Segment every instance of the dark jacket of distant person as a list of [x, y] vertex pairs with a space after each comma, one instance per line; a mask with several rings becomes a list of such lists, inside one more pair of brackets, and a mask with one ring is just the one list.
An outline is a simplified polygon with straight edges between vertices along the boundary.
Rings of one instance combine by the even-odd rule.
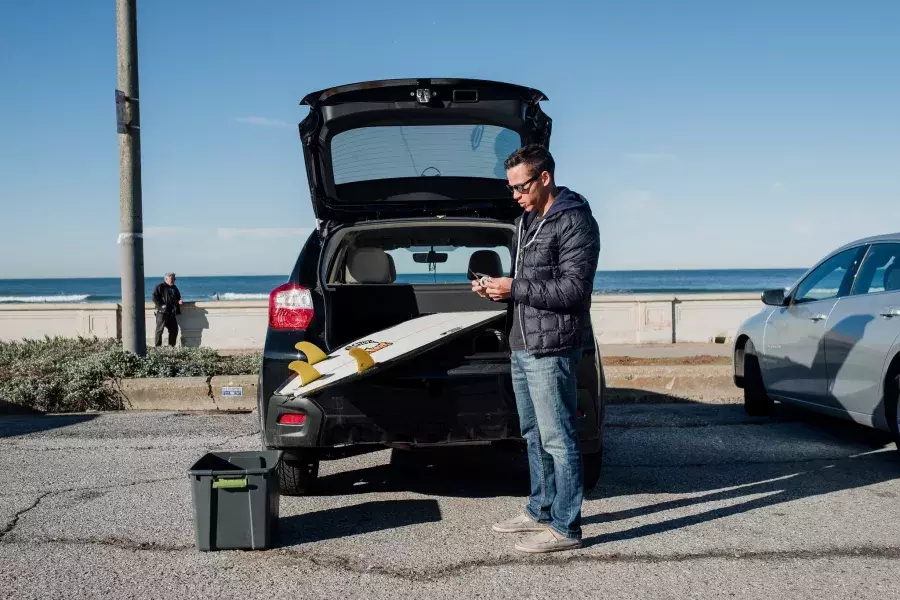
[[168, 285], [165, 281], [158, 284], [155, 288], [152, 297], [157, 312], [164, 314], [172, 314], [177, 315], [181, 314], [179, 302], [181, 299], [181, 295], [176, 285]]

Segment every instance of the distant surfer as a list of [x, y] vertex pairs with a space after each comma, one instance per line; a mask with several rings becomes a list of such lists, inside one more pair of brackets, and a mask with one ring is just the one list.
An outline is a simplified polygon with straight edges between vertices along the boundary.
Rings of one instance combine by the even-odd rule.
[[152, 295], [152, 299], [156, 308], [155, 313], [156, 319], [155, 346], [161, 346], [163, 330], [168, 328], [168, 344], [173, 347], [176, 345], [178, 329], [177, 315], [181, 314], [181, 307], [183, 303], [180, 292], [175, 283], [175, 273], [170, 272], [165, 274], [164, 281], [156, 286]]

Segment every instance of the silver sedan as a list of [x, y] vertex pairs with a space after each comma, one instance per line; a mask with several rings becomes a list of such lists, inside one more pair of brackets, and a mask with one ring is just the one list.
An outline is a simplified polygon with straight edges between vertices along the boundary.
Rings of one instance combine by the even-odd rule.
[[794, 404], [891, 432], [898, 442], [898, 406], [900, 366], [900, 233], [858, 240], [832, 252], [800, 278], [791, 289], [766, 290], [762, 296], [764, 309], [744, 322], [734, 338], [734, 382], [744, 390], [745, 408], [750, 415], [764, 415], [772, 412], [773, 400]]

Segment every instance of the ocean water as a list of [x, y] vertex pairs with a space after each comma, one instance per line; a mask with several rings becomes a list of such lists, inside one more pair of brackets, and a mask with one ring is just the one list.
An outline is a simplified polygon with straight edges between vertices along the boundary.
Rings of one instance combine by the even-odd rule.
[[[648, 271], [599, 271], [594, 278], [594, 292], [606, 294], [669, 294], [757, 292], [767, 289], [790, 287], [803, 273], [803, 269], [756, 269], [752, 270], [670, 270]], [[52, 303], [119, 302], [121, 295], [120, 280], [116, 278], [74, 278], [70, 279], [0, 279], [0, 304], [19, 303]], [[177, 284], [185, 301], [238, 300], [266, 299], [270, 291], [285, 281], [285, 276], [185, 277], [178, 277]], [[413, 283], [463, 283], [468, 281], [465, 273], [398, 275], [398, 281]], [[148, 301], [155, 285], [162, 280], [146, 279], [145, 295]]]

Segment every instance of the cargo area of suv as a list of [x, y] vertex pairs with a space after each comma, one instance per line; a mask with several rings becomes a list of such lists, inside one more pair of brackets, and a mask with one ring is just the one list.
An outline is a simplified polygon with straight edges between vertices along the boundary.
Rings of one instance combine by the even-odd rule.
[[[473, 294], [469, 283], [446, 283], [448, 271], [467, 274], [481, 273], [497, 277], [508, 271], [514, 228], [505, 224], [458, 220], [443, 220], [436, 223], [419, 221], [364, 224], [343, 228], [332, 236], [323, 251], [321, 276], [324, 284], [325, 326], [324, 337], [328, 347], [336, 347], [360, 337], [425, 314], [475, 310], [497, 310], [498, 304]], [[397, 279], [398, 262], [407, 276], [404, 282]]]
[[[475, 296], [469, 280], [482, 275], [503, 276], [513, 272], [514, 219], [521, 213], [507, 189], [503, 161], [518, 146], [531, 142], [549, 143], [550, 119], [540, 110], [541, 91], [508, 84], [470, 80], [432, 79], [371, 82], [324, 90], [307, 96], [310, 113], [299, 126], [318, 229], [306, 241], [287, 282], [272, 292], [258, 396], [262, 446], [286, 451], [280, 474], [283, 494], [304, 494], [312, 489], [320, 461], [388, 447], [404, 450], [423, 446], [481, 443], [519, 439], [518, 417], [510, 377], [508, 338], [512, 320], [511, 306]], [[276, 393], [292, 374], [286, 365], [303, 356], [294, 345], [305, 340], [328, 352], [360, 338], [427, 314], [481, 310], [504, 311], [473, 331], [350, 383], [338, 383], [308, 397]], [[587, 486], [597, 481], [602, 456], [603, 374], [592, 331], [586, 331], [585, 356], [578, 373], [579, 415]]]

